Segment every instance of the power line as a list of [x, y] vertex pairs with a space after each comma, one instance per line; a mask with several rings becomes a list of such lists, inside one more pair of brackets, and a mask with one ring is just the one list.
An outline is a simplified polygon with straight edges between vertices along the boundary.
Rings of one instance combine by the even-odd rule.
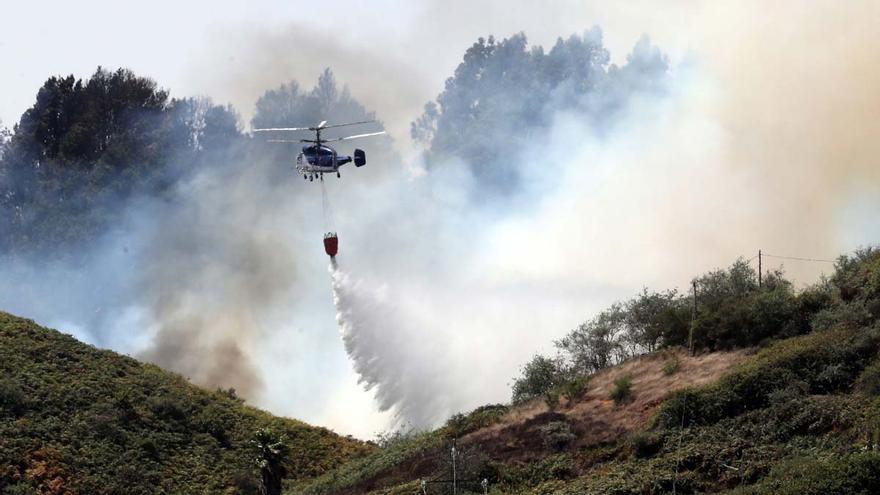
[[809, 258], [788, 256], [772, 255], [774, 254], [763, 253], [763, 257], [764, 256], [781, 259], [793, 260], [800, 261], [815, 262], [836, 263], [836, 261], [827, 259]]

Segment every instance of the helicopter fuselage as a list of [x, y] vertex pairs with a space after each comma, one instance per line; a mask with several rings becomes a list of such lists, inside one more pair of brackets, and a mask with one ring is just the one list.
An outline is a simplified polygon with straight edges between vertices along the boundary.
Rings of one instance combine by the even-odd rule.
[[352, 156], [341, 156], [331, 147], [324, 145], [319, 146], [315, 145], [311, 145], [302, 147], [302, 152], [297, 155], [296, 162], [296, 168], [301, 173], [330, 173], [337, 172], [340, 166], [352, 161]]

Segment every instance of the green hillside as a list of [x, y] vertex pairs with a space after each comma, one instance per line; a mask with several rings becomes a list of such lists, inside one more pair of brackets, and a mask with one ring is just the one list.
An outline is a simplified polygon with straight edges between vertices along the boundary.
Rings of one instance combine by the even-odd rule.
[[[451, 493], [450, 445], [457, 441], [458, 463], [458, 493], [484, 493], [477, 481], [487, 480], [489, 494], [623, 494], [699, 493], [766, 494], [880, 494], [880, 250], [866, 249], [838, 259], [833, 277], [797, 292], [775, 272], [773, 283], [760, 285], [744, 262], [699, 278], [705, 297], [691, 324], [700, 349], [693, 358], [678, 345], [663, 345], [648, 354], [626, 358], [619, 364], [585, 372], [565, 366], [565, 360], [536, 357], [514, 383], [514, 404], [485, 407], [466, 415], [453, 417], [444, 427], [431, 432], [401, 436], [370, 455], [349, 462], [317, 478], [289, 485], [289, 494], [412, 494], [424, 492], [431, 494]], [[651, 299], [657, 306], [647, 324], [632, 327], [652, 330], [659, 342], [674, 342], [681, 334], [681, 319], [669, 316], [694, 301], [671, 296]], [[609, 318], [607, 312], [574, 332], [588, 329], [590, 338]], [[629, 308], [645, 308], [628, 302], [611, 308], [627, 317]]]
[[311, 478], [370, 450], [371, 446], [295, 420], [277, 417], [248, 406], [231, 392], [203, 390], [187, 382], [184, 378], [136, 360], [78, 342], [71, 337], [5, 313], [0, 313], [0, 494], [144, 494], [257, 493], [258, 477], [252, 440], [257, 429], [268, 427], [282, 437], [291, 452], [285, 466], [289, 479]]

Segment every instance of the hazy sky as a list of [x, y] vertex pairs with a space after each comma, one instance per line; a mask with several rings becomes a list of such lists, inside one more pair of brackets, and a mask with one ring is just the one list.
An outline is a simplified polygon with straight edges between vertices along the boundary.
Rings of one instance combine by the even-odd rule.
[[[493, 35], [502, 37], [524, 30], [533, 43], [550, 44], [556, 37], [579, 33], [598, 23], [606, 32], [606, 41], [615, 57], [621, 57], [642, 33], [651, 33], [668, 52], [677, 53], [686, 43], [675, 27], [684, 21], [682, 4], [673, 1], [659, 10], [653, 2], [606, 2], [558, 1], [554, 2], [468, 1], [285, 1], [253, 0], [178, 1], [158, 0], [145, 4], [99, 0], [76, 1], [5, 2], [0, 15], [0, 51], [3, 55], [0, 101], [0, 120], [10, 127], [33, 102], [36, 90], [49, 75], [72, 73], [85, 78], [99, 65], [109, 68], [128, 67], [140, 75], [151, 76], [176, 96], [208, 95], [221, 103], [232, 102], [247, 119], [257, 96], [269, 88], [296, 77], [309, 86], [323, 67], [331, 66], [354, 93], [387, 120], [409, 121], [424, 102], [436, 95], [466, 49], [479, 36]], [[692, 16], [701, 9], [690, 3], [686, 11]]]

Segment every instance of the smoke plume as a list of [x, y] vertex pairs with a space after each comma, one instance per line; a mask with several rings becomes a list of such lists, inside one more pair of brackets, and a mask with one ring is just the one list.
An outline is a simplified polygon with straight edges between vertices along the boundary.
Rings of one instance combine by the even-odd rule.
[[[341, 60], [376, 60], [380, 70], [358, 81], [372, 61], [337, 71], [357, 99], [390, 80], [371, 105], [396, 133], [397, 147], [420, 105], [437, 94], [465, 47], [480, 35], [540, 30], [542, 43], [552, 42], [547, 25], [563, 37], [599, 22], [615, 40], [611, 55], [618, 60], [644, 31], [674, 59], [667, 93], [630, 99], [612, 128], [600, 133], [563, 104], [547, 106], [551, 126], [539, 135], [521, 135], [513, 165], [525, 186], [504, 204], [471, 201], [486, 191], [464, 164], [453, 161], [424, 170], [416, 160], [343, 171], [343, 179], [326, 182], [340, 235], [340, 268], [331, 271], [335, 309], [327, 293], [319, 191], [277, 163], [238, 164], [207, 170], [181, 185], [178, 194], [132, 206], [129, 222], [107, 238], [83, 270], [39, 268], [32, 284], [28, 270], [5, 266], [0, 306], [79, 332], [93, 342], [144, 355], [206, 384], [235, 388], [269, 409], [365, 436], [384, 426], [380, 408], [418, 426], [435, 425], [453, 412], [509, 399], [508, 384], [520, 365], [600, 308], [641, 288], [684, 288], [693, 276], [758, 252], [827, 258], [880, 237], [878, 220], [880, 77], [876, 2], [703, 3], [635, 9], [614, 4], [527, 7], [561, 19], [546, 25], [516, 13], [508, 2], [493, 2], [488, 14], [462, 14], [463, 5], [434, 2], [411, 17], [444, 36], [418, 36], [412, 31], [383, 33], [392, 50], [336, 46]], [[254, 39], [254, 71], [238, 66], [248, 55], [240, 52], [230, 64], [242, 102], [306, 69], [310, 78], [326, 64], [336, 69], [333, 54], [323, 50], [307, 69], [296, 67], [296, 56], [278, 49], [282, 34]], [[830, 266], [790, 262], [784, 267], [799, 283], [810, 283]], [[370, 389], [367, 398], [349, 386], [356, 379]], [[405, 85], [411, 65], [420, 84]], [[205, 71], [215, 85], [230, 80]], [[250, 85], [250, 76], [271, 79]]]

